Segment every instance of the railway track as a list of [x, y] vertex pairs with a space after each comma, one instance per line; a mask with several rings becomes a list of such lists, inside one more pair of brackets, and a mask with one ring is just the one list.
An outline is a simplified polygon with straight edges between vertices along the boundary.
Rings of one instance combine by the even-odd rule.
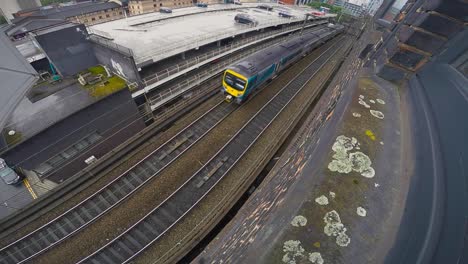
[[270, 100], [207, 162], [181, 186], [167, 198], [135, 224], [118, 236], [86, 258], [82, 259], [79, 263], [127, 263], [136, 257], [148, 247], [152, 245], [182, 219], [187, 214], [219, 183], [244, 155], [283, 110], [296, 96], [302, 89], [340, 48], [336, 48], [338, 41], [312, 62], [289, 82]]
[[59, 244], [88, 225], [96, 220], [128, 197], [175, 160], [199, 140], [226, 117], [231, 112], [238, 107], [233, 104], [228, 104], [220, 102], [165, 143], [145, 157], [142, 161], [135, 165], [115, 179], [78, 204], [31, 233], [15, 241], [0, 249], [0, 263], [23, 263], [32, 259]]
[[166, 142], [118, 177], [81, 202], [54, 219], [27, 235], [2, 248], [0, 252], [0, 263], [23, 263], [44, 252], [76, 233], [103, 215], [124, 200], [150, 180], [155, 177], [181, 155], [202, 138], [233, 111], [238, 107], [234, 104], [229, 104], [221, 101]]

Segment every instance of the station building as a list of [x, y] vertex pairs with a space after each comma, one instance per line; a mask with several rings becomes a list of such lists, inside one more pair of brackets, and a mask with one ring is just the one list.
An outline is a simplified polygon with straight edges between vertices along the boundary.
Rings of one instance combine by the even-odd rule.
[[[227, 65], [255, 51], [286, 38], [291, 34], [298, 34], [304, 25], [305, 30], [311, 30], [315, 27], [326, 26], [330, 17], [312, 17], [304, 24], [304, 17], [311, 9], [304, 7], [289, 7], [274, 5], [273, 12], [256, 8], [257, 4], [238, 4], [210, 5], [206, 8], [191, 7], [174, 9], [172, 14], [150, 13], [111, 21], [91, 26], [62, 19], [38, 19], [33, 16], [26, 17], [15, 24], [2, 29], [3, 45], [17, 46], [16, 54], [28, 68], [27, 78], [35, 80], [13, 96], [19, 96], [3, 115], [0, 142], [0, 155], [9, 165], [58, 183], [64, 181], [136, 134], [169, 109], [167, 105], [178, 98], [189, 101], [201, 98], [211, 91], [193, 88], [198, 87], [212, 88], [202, 85], [224, 70]], [[235, 23], [234, 16], [239, 13], [246, 13], [256, 17], [259, 22], [256, 26]], [[278, 16], [279, 11], [286, 11], [293, 15], [290, 19]]]

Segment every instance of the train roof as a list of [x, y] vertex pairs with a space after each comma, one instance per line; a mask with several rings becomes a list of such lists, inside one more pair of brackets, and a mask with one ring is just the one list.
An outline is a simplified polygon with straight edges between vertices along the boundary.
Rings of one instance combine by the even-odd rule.
[[261, 50], [234, 64], [227, 68], [230, 69], [244, 76], [250, 76], [261, 70], [262, 70], [271, 65], [272, 59], [278, 57], [282, 57], [291, 51], [296, 49], [304, 45], [304, 42], [307, 42], [314, 38], [317, 38], [318, 35], [322, 35], [331, 30], [332, 29], [326, 27], [322, 29], [313, 33], [311, 32], [306, 32], [303, 36], [299, 36], [287, 41], [265, 49]]

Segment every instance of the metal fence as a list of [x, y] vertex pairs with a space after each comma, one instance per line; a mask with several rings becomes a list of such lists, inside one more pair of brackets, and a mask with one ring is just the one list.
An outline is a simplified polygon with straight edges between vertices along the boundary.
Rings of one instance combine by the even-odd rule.
[[251, 25], [239, 25], [240, 29], [234, 29], [226, 31], [220, 34], [218, 33], [207, 34], [203, 36], [196, 38], [190, 38], [186, 41], [181, 41], [167, 49], [161, 49], [161, 47], [155, 47], [146, 49], [144, 53], [136, 54], [135, 60], [137, 64], [144, 62], [149, 60], [158, 61], [191, 49], [196, 49], [204, 45], [215, 42], [219, 40], [231, 37], [252, 31], [280, 25], [287, 24], [295, 22], [303, 21], [303, 18], [275, 18], [273, 19], [265, 20], [255, 26]]
[[229, 65], [259, 50], [263, 49], [267, 47], [285, 40], [289, 36], [285, 36], [266, 43], [262, 44], [252, 49], [246, 50], [234, 56], [227, 58], [220, 62], [214, 65], [212, 65], [206, 69], [192, 76], [187, 78], [180, 82], [168, 88], [163, 89], [162, 91], [148, 98], [150, 104], [153, 111], [159, 107], [163, 105], [168, 101], [179, 96], [184, 93], [199, 85], [203, 82], [217, 74], [221, 72]]
[[[250, 37], [239, 40], [228, 45], [223, 46], [216, 49], [207, 53], [203, 54], [193, 58], [188, 59], [181, 63], [174, 65], [156, 73], [150, 75], [144, 78], [143, 81], [144, 85], [147, 86], [158, 82], [164, 79], [181, 71], [201, 63], [209, 59], [224, 53], [231, 50], [238, 48], [252, 42], [256, 42], [260, 40], [269, 38], [270, 37], [283, 34], [284, 32], [293, 31], [299, 29], [303, 25], [292, 25], [294, 26], [289, 26], [282, 29], [264, 33]], [[307, 25], [308, 27], [316, 25], [321, 22], [315, 23]]]
[[[94, 29], [92, 29], [88, 27], [89, 36], [89, 40], [96, 43], [104, 46], [119, 52], [126, 54], [127, 56], [131, 56], [133, 57], [134, 55], [132, 50], [126, 47], [119, 45], [112, 41], [112, 37], [107, 33], [103, 32], [98, 32]], [[106, 34], [110, 36], [106, 37]]]

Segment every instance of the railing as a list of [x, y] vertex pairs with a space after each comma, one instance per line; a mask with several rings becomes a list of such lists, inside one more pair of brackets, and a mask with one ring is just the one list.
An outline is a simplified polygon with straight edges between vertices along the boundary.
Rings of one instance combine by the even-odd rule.
[[89, 39], [91, 41], [109, 48], [122, 53], [126, 54], [127, 56], [131, 56], [133, 57], [134, 55], [132, 50], [126, 47], [119, 45], [114, 42], [92, 32], [96, 30], [90, 30], [90, 28], [88, 28], [90, 34]]
[[[228, 51], [242, 46], [248, 43], [257, 41], [261, 39], [280, 34], [295, 29], [299, 29], [302, 25], [297, 25], [295, 26], [289, 26], [282, 29], [257, 35], [243, 39], [221, 47], [217, 49], [190, 59], [186, 60], [182, 63], [166, 68], [166, 69], [150, 75], [144, 78], [143, 81], [146, 86], [153, 84], [168, 77], [181, 71], [205, 61], [209, 59], [224, 53]], [[312, 26], [316, 24], [311, 24], [307, 26]]]
[[[241, 5], [243, 6], [234, 5], [228, 6], [224, 4], [221, 6], [209, 6], [207, 10], [199, 8], [188, 11], [180, 14], [176, 13], [172, 13], [171, 15], [158, 17], [161, 15], [158, 13], [147, 13], [130, 17], [127, 19], [131, 22], [130, 26], [138, 26], [143, 24], [166, 20], [170, 19], [172, 20], [176, 18], [197, 14], [203, 13], [216, 12], [230, 10], [234, 10], [243, 9], [255, 6], [256, 5]], [[139, 16], [146, 16], [144, 17], [137, 17]], [[178, 9], [174, 9], [174, 11]]]
[[252, 49], [247, 50], [229, 58], [227, 58], [220, 62], [192, 76], [187, 78], [171, 87], [165, 89], [159, 93], [148, 98], [152, 110], [156, 109], [162, 105], [166, 102], [199, 85], [203, 82], [212, 77], [218, 73], [222, 72], [226, 67], [232, 63], [241, 59], [257, 51], [274, 44], [282, 41], [287, 37], [282, 37], [267, 43], [258, 46]]
[[187, 50], [200, 48], [198, 47], [223, 39], [231, 37], [248, 32], [255, 30], [260, 30], [265, 28], [294, 22], [303, 21], [302, 18], [277, 18], [264, 21], [255, 26], [243, 25], [237, 25], [243, 29], [233, 29], [225, 32], [221, 34], [217, 33], [209, 34], [196, 38], [191, 38], [187, 41], [178, 42], [176, 45], [171, 45], [171, 48], [167, 49], [161, 49], [161, 47], [156, 47], [148, 49], [143, 53], [136, 54], [135, 60], [137, 64], [139, 64], [151, 59], [151, 60], [156, 61], [169, 57]]

